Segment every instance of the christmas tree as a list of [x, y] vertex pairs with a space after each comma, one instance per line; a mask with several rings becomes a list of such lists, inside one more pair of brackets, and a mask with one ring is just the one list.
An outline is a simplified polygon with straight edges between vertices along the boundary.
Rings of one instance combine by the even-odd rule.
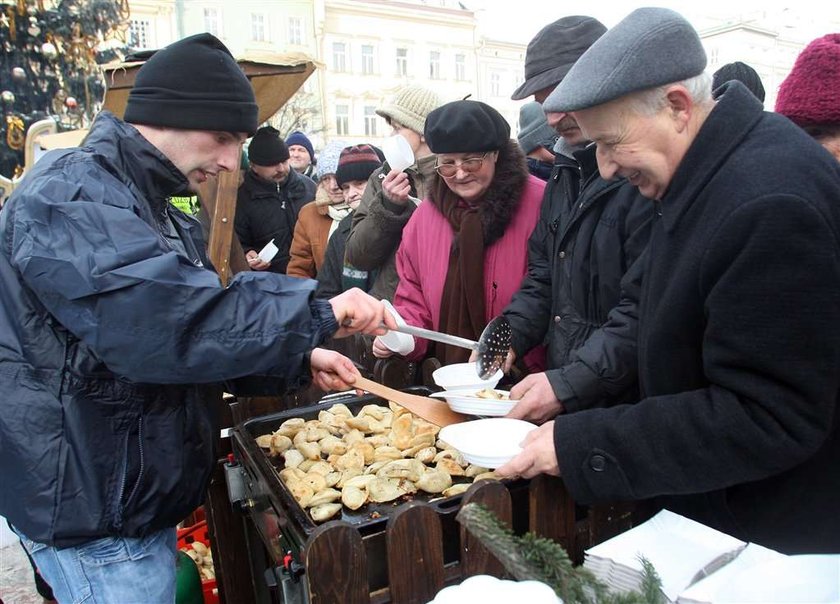
[[4, 117], [0, 125], [0, 175], [10, 179], [20, 176], [24, 168], [24, 147], [27, 129], [35, 122], [48, 118], [56, 119], [60, 130], [83, 128], [88, 125], [101, 106], [106, 88], [100, 64], [123, 58], [129, 13], [128, 0], [0, 0], [0, 42], [2, 49], [0, 60], [0, 104]]

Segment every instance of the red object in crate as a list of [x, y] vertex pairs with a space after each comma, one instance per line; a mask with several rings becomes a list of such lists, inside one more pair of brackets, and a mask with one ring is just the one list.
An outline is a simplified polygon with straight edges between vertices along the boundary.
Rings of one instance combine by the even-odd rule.
[[[197, 541], [210, 548], [209, 530], [207, 526], [206, 520], [202, 520], [191, 526], [177, 530], [177, 549], [187, 548], [192, 543]], [[202, 585], [203, 599], [205, 604], [219, 604], [219, 600], [217, 587], [217, 583], [215, 579], [202, 580]]]

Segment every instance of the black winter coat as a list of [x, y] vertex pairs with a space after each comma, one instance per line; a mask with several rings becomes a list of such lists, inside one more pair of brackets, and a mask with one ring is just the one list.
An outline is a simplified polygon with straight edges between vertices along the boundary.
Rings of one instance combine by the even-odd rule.
[[662, 498], [661, 504], [734, 536], [787, 553], [840, 552], [840, 247], [840, 165], [831, 155], [785, 118], [765, 111], [743, 85], [730, 83], [679, 165], [654, 221], [644, 276], [639, 323], [639, 377], [643, 398], [639, 403], [558, 416], [555, 422], [555, 446], [565, 483], [578, 502]]
[[209, 269], [200, 224], [166, 202], [189, 184], [181, 172], [133, 127], [101, 111], [82, 147], [50, 152], [27, 175], [0, 213], [0, 486], [0, 513], [31, 540], [63, 548], [106, 536], [138, 537], [175, 525], [204, 501], [206, 485], [216, 458], [212, 447], [219, 434], [207, 393], [216, 383], [253, 374], [295, 383], [307, 367], [308, 352], [338, 329], [328, 302], [313, 299], [314, 282], [265, 273], [242, 272], [223, 288], [216, 273]]
[[307, 203], [315, 199], [316, 184], [310, 178], [290, 169], [289, 178], [281, 185], [264, 180], [248, 169], [238, 192], [235, 219], [235, 230], [244, 251], [254, 250], [258, 253], [272, 238], [279, 251], [271, 262], [270, 271], [285, 274], [290, 255], [289, 252], [299, 211]]
[[[547, 376], [557, 397], [568, 411], [595, 405], [636, 399], [636, 350], [626, 343], [635, 341], [637, 305], [626, 298], [620, 306], [621, 280], [637, 262], [648, 242], [653, 205], [623, 179], [607, 182], [599, 177], [595, 160], [595, 146], [575, 153], [576, 161], [559, 154], [547, 186], [539, 222], [529, 240], [529, 263], [527, 276], [504, 313], [513, 327], [513, 345], [518, 358], [536, 345], [545, 342], [547, 346]], [[629, 333], [617, 346], [603, 345], [604, 329]]]

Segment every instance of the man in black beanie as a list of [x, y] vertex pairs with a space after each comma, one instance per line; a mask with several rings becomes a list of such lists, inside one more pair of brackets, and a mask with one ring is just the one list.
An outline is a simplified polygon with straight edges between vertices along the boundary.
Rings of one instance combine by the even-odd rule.
[[[613, 403], [633, 399], [636, 389], [635, 356], [618, 347], [600, 346], [604, 330], [623, 332], [632, 328], [637, 305], [636, 300], [621, 300], [621, 283], [637, 263], [647, 245], [653, 212], [651, 203], [623, 178], [607, 181], [599, 177], [595, 145], [586, 140], [571, 113], [548, 113], [547, 122], [559, 134], [552, 171], [546, 187], [540, 219], [529, 242], [529, 268], [520, 288], [504, 312], [513, 329], [513, 358], [519, 358], [541, 342], [547, 345], [547, 371], [527, 376], [512, 389], [512, 397], [520, 401], [511, 413], [515, 417], [543, 423], [559, 413], [575, 411], [608, 401]], [[526, 80], [511, 97], [519, 100], [531, 94], [540, 105], [561, 82], [579, 58], [607, 29], [592, 17], [567, 16], [544, 27], [528, 45], [525, 63]], [[630, 279], [628, 285], [638, 284], [638, 279]]]
[[[290, 168], [290, 152], [277, 129], [265, 125], [258, 130], [248, 147], [249, 168], [238, 191], [235, 221], [235, 229], [252, 270], [265, 270], [285, 274], [289, 258], [289, 252], [298, 214], [302, 206], [314, 199], [316, 186], [314, 181]], [[259, 257], [259, 253], [271, 240], [278, 249], [277, 253], [270, 261]]]
[[97, 116], [83, 147], [51, 151], [26, 175], [0, 215], [0, 391], [0, 514], [8, 519], [60, 602], [174, 602], [176, 525], [202, 503], [216, 455], [212, 447], [219, 434], [213, 402], [219, 384], [255, 375], [276, 394], [312, 379], [323, 389], [346, 388], [358, 375], [350, 360], [317, 347], [328, 337], [381, 332], [380, 324], [396, 325], [380, 303], [356, 289], [327, 301], [314, 299], [315, 282], [266, 273], [247, 273], [224, 287], [209, 264], [199, 223], [166, 202], [170, 196], [196, 190], [205, 179], [238, 166], [243, 140], [258, 129], [258, 112], [252, 87], [225, 46], [208, 33], [183, 39], [154, 54], [139, 71], [122, 120], [104, 110]]

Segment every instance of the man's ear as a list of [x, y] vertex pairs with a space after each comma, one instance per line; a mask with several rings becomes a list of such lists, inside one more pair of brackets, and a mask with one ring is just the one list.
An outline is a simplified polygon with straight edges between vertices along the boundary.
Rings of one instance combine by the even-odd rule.
[[682, 131], [689, 122], [692, 115], [695, 109], [695, 105], [693, 100], [687, 89], [681, 85], [675, 85], [668, 88], [666, 92], [667, 109], [675, 123], [678, 131]]

